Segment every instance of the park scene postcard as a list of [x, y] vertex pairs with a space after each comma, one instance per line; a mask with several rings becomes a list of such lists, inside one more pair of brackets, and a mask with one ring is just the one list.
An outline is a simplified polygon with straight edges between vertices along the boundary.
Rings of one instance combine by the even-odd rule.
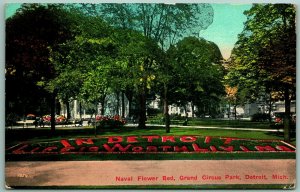
[[240, 4], [218, 3], [56, 3], [5, 3], [5, 184], [7, 189], [295, 189], [296, 179], [296, 5], [289, 3], [246, 3]]

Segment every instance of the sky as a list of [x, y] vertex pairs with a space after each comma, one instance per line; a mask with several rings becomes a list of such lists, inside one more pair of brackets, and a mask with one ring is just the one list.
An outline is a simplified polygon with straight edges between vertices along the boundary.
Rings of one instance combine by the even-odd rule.
[[18, 8], [20, 8], [21, 4], [17, 3], [8, 3], [10, 4], [6, 4], [5, 7], [5, 18], [7, 18], [13, 15]]
[[242, 32], [244, 26], [243, 24], [247, 19], [243, 12], [250, 9], [252, 5], [250, 4], [212, 4], [214, 11], [214, 20], [212, 24], [205, 30], [201, 31], [199, 36], [205, 39], [216, 43], [219, 47], [224, 59], [228, 59], [234, 46], [238, 38], [238, 34]]
[[[200, 36], [207, 40], [211, 41], [217, 44], [222, 54], [224, 59], [229, 59], [230, 55], [235, 43], [237, 40], [238, 34], [242, 32], [244, 25], [242, 24], [246, 21], [246, 17], [242, 12], [251, 8], [251, 4], [211, 4], [214, 10], [214, 19], [212, 24], [205, 30], [200, 31]], [[5, 18], [11, 17], [20, 6], [20, 4], [12, 3], [6, 5], [6, 11]]]

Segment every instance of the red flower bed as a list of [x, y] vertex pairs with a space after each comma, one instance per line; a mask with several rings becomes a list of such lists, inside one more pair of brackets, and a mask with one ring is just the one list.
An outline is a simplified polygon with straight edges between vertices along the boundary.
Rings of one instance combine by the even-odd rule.
[[[61, 115], [58, 115], [57, 117], [56, 115], [55, 122], [59, 124], [62, 123], [66, 122], [66, 120], [65, 116]], [[42, 118], [44, 123], [49, 124], [51, 121], [51, 115], [44, 115]]]
[[6, 154], [59, 154], [106, 153], [247, 153], [251, 152], [255, 153], [284, 152], [295, 153], [297, 149], [293, 146], [280, 140], [258, 140], [231, 138], [227, 138], [204, 136], [165, 136], [152, 135], [148, 136], [112, 136], [92, 138], [63, 139], [59, 141], [52, 142], [30, 143], [24, 143], [11, 147], [6, 150]]
[[106, 116], [96, 116], [96, 123], [97, 131], [100, 131], [97, 129], [108, 128], [118, 128], [123, 127], [124, 123], [125, 125], [126, 123], [125, 119], [123, 119], [118, 115], [116, 115], [112, 117]]

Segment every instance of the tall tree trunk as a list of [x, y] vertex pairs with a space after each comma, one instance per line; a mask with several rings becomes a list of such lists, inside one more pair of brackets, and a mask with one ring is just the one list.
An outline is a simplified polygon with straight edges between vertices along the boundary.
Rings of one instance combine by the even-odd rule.
[[290, 113], [291, 115], [290, 109], [291, 101], [289, 97], [290, 96], [289, 94], [289, 90], [288, 85], [285, 89], [284, 95], [285, 103], [285, 107], [284, 124], [284, 141], [289, 142], [290, 140]]
[[191, 102], [191, 106], [192, 114], [192, 118], [196, 117], [195, 116], [194, 104], [195, 103]]
[[104, 115], [105, 109], [105, 96], [103, 96], [100, 100], [101, 105], [101, 109], [100, 113], [102, 113], [99, 115]]
[[80, 119], [82, 119], [82, 104], [80, 100], [79, 105], [79, 111]]
[[94, 127], [94, 133], [96, 137], [97, 134], [97, 119], [96, 119], [98, 112], [98, 102], [95, 102], [95, 120], [93, 125]]
[[238, 105], [234, 104], [234, 117], [236, 121], [237, 117], [237, 109], [236, 111], [237, 106]]
[[231, 111], [230, 107], [231, 109], [230, 102], [228, 105], [228, 118], [230, 118]]
[[139, 123], [138, 127], [142, 129], [146, 128], [146, 88], [147, 90], [146, 86], [146, 82], [145, 80], [142, 86], [141, 92], [139, 94]]
[[165, 125], [166, 133], [170, 133], [170, 117], [169, 113], [168, 100], [167, 96], [168, 90], [166, 84], [164, 84], [164, 99], [163, 97], [164, 105], [164, 111]]
[[132, 96], [131, 98], [127, 98], [128, 100], [128, 116], [131, 118], [133, 116], [132, 111]]
[[66, 103], [67, 117], [66, 116], [67, 120], [69, 120], [71, 116], [70, 109], [70, 105], [68, 100], [66, 100], [65, 103]]
[[185, 117], [188, 118], [187, 105], [188, 104], [184, 104], [183, 106], [185, 114]]
[[50, 120], [51, 126], [51, 134], [54, 134], [55, 130], [55, 123], [56, 107], [56, 93], [55, 90], [53, 94], [52, 92], [51, 99], [51, 122]]
[[116, 95], [117, 101], [116, 110], [116, 114], [113, 115], [119, 115], [120, 113], [120, 92], [117, 92]]
[[139, 96], [139, 103], [140, 107], [139, 114], [139, 128], [143, 129], [146, 128], [146, 124], [145, 126], [146, 122], [146, 95], [145, 93], [141, 93]]
[[272, 121], [271, 115], [272, 109], [272, 96], [270, 92], [269, 95], [269, 103], [268, 101], [269, 106], [268, 109], [269, 107], [268, 114], [268, 118], [270, 124]]
[[96, 116], [98, 115], [98, 102], [95, 102], [95, 118], [96, 120]]
[[133, 116], [132, 111], [132, 104], [133, 96], [132, 91], [128, 90], [125, 92], [125, 94], [128, 100], [128, 117], [132, 117]]
[[[284, 94], [285, 106], [284, 125], [284, 141], [289, 142], [290, 142], [290, 130], [291, 116], [290, 107], [291, 103], [289, 90], [289, 86], [287, 84], [285, 87]], [[283, 26], [285, 38], [285, 40], [287, 40], [289, 39], [288, 34], [289, 34], [287, 24], [287, 13], [286, 15], [284, 11], [282, 15], [283, 22]], [[284, 51], [287, 56], [286, 59], [286, 63], [291, 63], [289, 55], [289, 51], [291, 48], [289, 44], [288, 43], [283, 45], [285, 45], [285, 47]], [[292, 24], [291, 26], [293, 30], [294, 31], [295, 31], [294, 27], [296, 27]]]
[[56, 107], [55, 111], [56, 115], [60, 115], [61, 109], [61, 105], [59, 100], [57, 98], [55, 103], [56, 105], [55, 109]]
[[125, 118], [125, 99], [123, 91], [121, 94], [121, 109], [122, 107], [121, 116], [123, 118]]

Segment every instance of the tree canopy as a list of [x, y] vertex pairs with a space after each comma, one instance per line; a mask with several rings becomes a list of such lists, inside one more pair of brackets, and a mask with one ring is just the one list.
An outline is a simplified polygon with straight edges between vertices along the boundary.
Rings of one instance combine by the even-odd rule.
[[213, 109], [219, 108], [218, 104], [221, 96], [225, 93], [222, 82], [223, 76], [223, 68], [221, 64], [222, 56], [219, 49], [215, 44], [204, 39], [199, 39], [195, 37], [186, 37], [168, 51], [173, 71], [172, 79], [170, 86], [171, 102], [176, 104], [185, 106], [187, 102], [191, 102], [197, 106], [201, 115], [206, 115], [204, 113], [215, 114], [217, 113]]
[[266, 92], [271, 96], [276, 96], [285, 100], [285, 109], [286, 113], [285, 128], [285, 140], [289, 140], [290, 100], [295, 98], [296, 78], [296, 41], [295, 18], [295, 9], [294, 5], [288, 4], [254, 4], [250, 10], [245, 12], [247, 19], [244, 30], [240, 35], [231, 56], [232, 60], [227, 77], [229, 84], [238, 86], [239, 90], [246, 90], [252, 98], [258, 98], [260, 93]]
[[[286, 100], [286, 118], [289, 119], [289, 103], [295, 96], [296, 70], [296, 58], [295, 7], [289, 4], [254, 4], [252, 8], [244, 13], [247, 17], [244, 29], [239, 36], [231, 55], [227, 74], [224, 79], [225, 70], [222, 64], [222, 55], [216, 44], [199, 37], [199, 32], [206, 29], [213, 21], [214, 13], [211, 4], [133, 4], [125, 3], [121, 4], [110, 3], [106, 4], [23, 4], [16, 14], [6, 20], [6, 93], [7, 112], [17, 112], [20, 116], [29, 113], [48, 114], [51, 102], [51, 115], [54, 115], [56, 99], [68, 106], [70, 101], [76, 100], [92, 105], [96, 114], [99, 103], [101, 107], [101, 114], [104, 114], [105, 101], [112, 95], [122, 96], [122, 109], [124, 109], [124, 96], [129, 102], [129, 116], [134, 116], [132, 108], [137, 109], [139, 128], [145, 128], [146, 122], [147, 102], [157, 96], [162, 101], [166, 132], [170, 132], [170, 118], [168, 106], [172, 104], [185, 108], [189, 104], [198, 109], [192, 113], [201, 116], [209, 115], [214, 116], [220, 112], [220, 102], [227, 96], [227, 102], [236, 106], [242, 102], [260, 99], [263, 94], [267, 98], [277, 97]], [[288, 119], [284, 130], [288, 131]], [[122, 111], [122, 117], [126, 112]]]
[[72, 37], [72, 23], [68, 19], [69, 14], [61, 8], [61, 6], [54, 4], [45, 5], [37, 4], [23, 4], [14, 16], [6, 20], [6, 77], [6, 111], [13, 111], [19, 115], [27, 115], [24, 113], [31, 113], [36, 112], [40, 114], [49, 113], [49, 105], [47, 101], [48, 95], [41, 87], [36, 86], [37, 82], [49, 80], [54, 77], [54, 67], [50, 61], [49, 63], [49, 47], [54, 47]]

